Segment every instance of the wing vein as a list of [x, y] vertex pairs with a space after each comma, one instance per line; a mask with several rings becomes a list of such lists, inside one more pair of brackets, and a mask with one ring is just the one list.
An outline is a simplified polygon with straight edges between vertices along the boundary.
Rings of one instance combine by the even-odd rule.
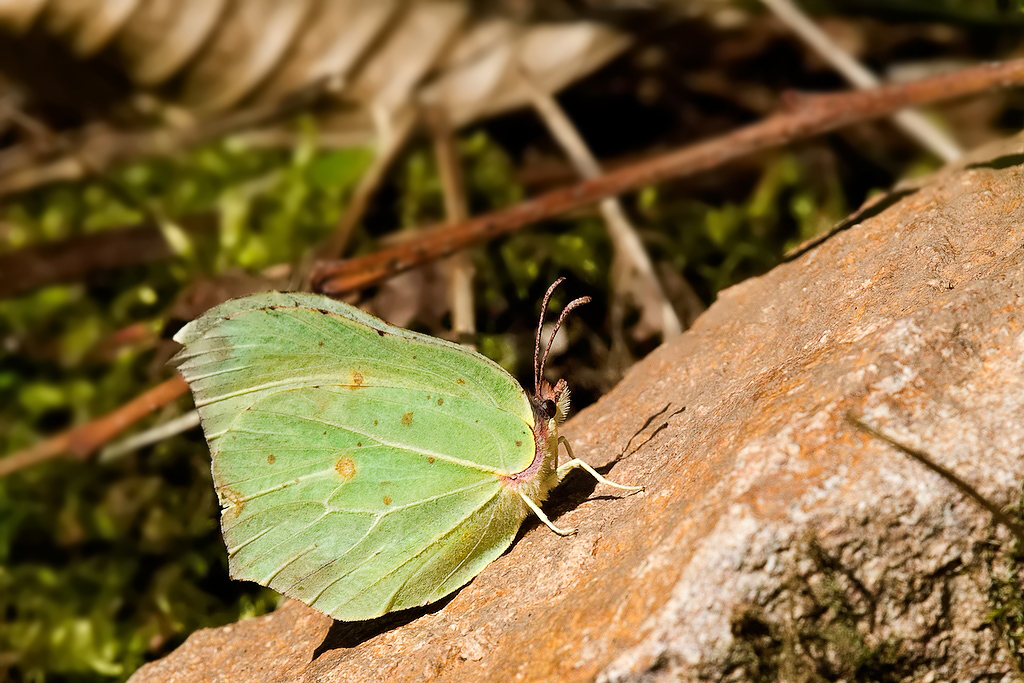
[[[288, 589], [289, 590], [312, 575], [329, 567], [336, 563], [341, 561], [367, 539], [391, 511], [387, 511], [383, 514], [378, 515], [374, 522], [364, 533], [360, 539], [341, 555], [312, 570], [295, 581]], [[374, 559], [379, 552], [368, 557], [326, 585], [308, 604], [312, 605], [328, 589], [335, 584]], [[490, 482], [484, 481], [456, 491], [443, 494], [419, 501], [415, 505], [424, 504], [457, 493], [461, 493], [482, 484], [489, 484]], [[499, 494], [500, 490], [486, 498], [482, 503], [453, 525], [453, 529], [458, 527], [474, 514], [485, 504]], [[438, 536], [426, 543], [428, 547], [437, 540]], [[414, 505], [408, 505], [405, 507], [413, 507]], [[317, 519], [314, 524], [321, 520]]]
[[[504, 476], [511, 473], [469, 461], [436, 451], [412, 447], [408, 445], [391, 442], [357, 429], [351, 426], [340, 424], [322, 419], [264, 409], [259, 409], [261, 413], [311, 422], [325, 426], [342, 430], [374, 440], [378, 444], [401, 451], [439, 459], [449, 463], [470, 469], [500, 476]], [[230, 429], [216, 436], [226, 434]]]
[[[377, 585], [387, 577], [393, 574], [420, 556], [423, 551], [447, 536], [453, 533], [462, 526], [485, 506], [493, 501], [501, 491], [497, 491], [471, 510], [447, 530], [435, 536], [422, 546], [420, 550], [412, 554], [412, 556], [390, 571], [382, 575], [376, 580], [362, 588], [353, 596], [335, 607], [336, 608], [349, 603], [368, 588]], [[354, 571], [376, 557], [375, 554], [344, 574], [334, 579], [317, 594], [309, 603], [312, 607], [321, 596], [334, 585], [348, 576]], [[330, 566], [333, 562], [325, 565]]]

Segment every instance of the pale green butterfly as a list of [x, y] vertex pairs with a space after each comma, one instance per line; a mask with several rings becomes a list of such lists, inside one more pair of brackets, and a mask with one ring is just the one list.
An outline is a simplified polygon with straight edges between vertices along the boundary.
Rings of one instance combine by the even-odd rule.
[[[568, 411], [569, 391], [564, 379], [551, 386], [541, 375], [552, 342], [567, 313], [590, 298], [576, 299], [564, 308], [541, 358], [540, 345], [544, 310], [559, 279], [545, 294], [535, 349], [535, 394], [530, 397], [510, 374], [488, 358], [450, 342], [391, 326], [352, 306], [313, 294], [268, 292], [225, 302], [183, 327], [174, 338], [185, 348], [172, 360], [191, 387], [212, 456], [212, 474], [222, 509], [221, 521], [232, 578], [256, 581], [342, 621], [362, 620], [435, 601], [463, 586], [509, 547], [530, 510], [559, 535], [576, 531], [555, 527], [539, 507], [550, 491], [574, 468], [583, 468], [600, 482], [628, 491], [641, 488], [611, 483], [574, 456], [556, 428]], [[571, 460], [558, 466], [558, 443], [564, 443]]]

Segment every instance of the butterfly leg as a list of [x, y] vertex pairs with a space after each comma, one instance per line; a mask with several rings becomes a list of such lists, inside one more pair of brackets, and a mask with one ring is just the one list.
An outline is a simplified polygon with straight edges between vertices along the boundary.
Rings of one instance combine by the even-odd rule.
[[575, 534], [577, 530], [575, 528], [563, 529], [555, 526], [536, 503], [530, 498], [522, 492], [518, 491], [520, 496], [528, 506], [537, 516], [540, 520], [556, 533], [563, 536]]
[[558, 436], [558, 443], [564, 445], [571, 459], [557, 468], [556, 474], [560, 483], [571, 469], [579, 468], [584, 469], [599, 482], [621, 490], [636, 491], [642, 490], [643, 486], [633, 486], [618, 484], [606, 479], [595, 470], [587, 463], [574, 457], [571, 447], [567, 439], [563, 436]]

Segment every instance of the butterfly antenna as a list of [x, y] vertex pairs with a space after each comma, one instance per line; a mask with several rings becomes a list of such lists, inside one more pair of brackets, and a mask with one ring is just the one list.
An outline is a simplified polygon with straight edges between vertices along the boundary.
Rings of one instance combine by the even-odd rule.
[[[543, 364], [541, 361], [540, 352], [542, 330], [547, 309], [550, 298], [555, 290], [566, 279], [562, 276], [551, 284], [543, 298], [535, 340], [534, 367], [535, 391], [535, 395], [539, 395], [540, 383], [542, 378]], [[545, 351], [544, 357], [546, 360], [547, 354]]]
[[539, 394], [540, 377], [542, 376], [543, 372], [549, 353], [559, 329], [570, 312], [576, 308], [592, 301], [591, 297], [586, 296], [575, 299], [567, 305], [562, 310], [546, 345], [545, 350], [540, 362], [537, 385]]

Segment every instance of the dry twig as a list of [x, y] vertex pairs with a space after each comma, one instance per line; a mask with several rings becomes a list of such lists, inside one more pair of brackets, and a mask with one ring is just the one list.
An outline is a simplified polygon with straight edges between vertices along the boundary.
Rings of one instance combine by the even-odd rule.
[[370, 201], [380, 186], [388, 170], [410, 135], [418, 118], [407, 111], [404, 115], [399, 115], [386, 130], [379, 131], [377, 153], [370, 167], [360, 179], [339, 222], [329, 238], [320, 249], [320, 258], [341, 258], [354, 230], [364, 216]]
[[116, 165], [136, 158], [176, 154], [186, 149], [217, 140], [239, 131], [248, 130], [286, 119], [309, 109], [335, 91], [339, 85], [337, 79], [323, 78], [271, 105], [259, 105], [211, 119], [186, 128], [124, 132], [105, 126], [95, 126], [83, 132], [78, 131], [55, 139], [53, 147], [62, 154], [59, 158], [43, 163], [37, 163], [35, 150], [27, 145], [0, 151], [0, 197], [17, 193], [56, 180], [75, 180], [105, 171]]
[[715, 168], [742, 156], [841, 128], [850, 124], [886, 116], [909, 107], [948, 100], [997, 88], [1004, 88], [1024, 83], [1024, 58], [1005, 62], [968, 68], [910, 83], [886, 85], [875, 89], [844, 93], [800, 97], [796, 108], [778, 113], [762, 121], [717, 138], [658, 156], [561, 190], [554, 191], [505, 209], [472, 219], [460, 225], [427, 231], [420, 237], [360, 258], [319, 264], [313, 274], [313, 288], [329, 294], [339, 295], [373, 285], [397, 273], [554, 216], [645, 186]]
[[175, 375], [108, 414], [50, 438], [30, 448], [11, 454], [0, 459], [0, 478], [22, 469], [65, 455], [85, 459], [123, 430], [145, 416], [176, 399], [187, 391], [188, 386], [179, 375]]
[[[48, 285], [65, 282], [80, 282], [94, 272], [134, 266], [170, 258], [174, 253], [156, 226], [149, 222], [135, 226], [68, 238], [60, 242], [36, 244], [0, 255], [0, 298], [14, 297]], [[185, 222], [190, 230], [206, 230], [216, 224], [212, 215], [190, 217]]]
[[[622, 294], [629, 294], [641, 311], [642, 326], [652, 331], [659, 330], [664, 340], [681, 334], [683, 328], [655, 273], [653, 265], [635, 228], [631, 223], [618, 199], [610, 197], [601, 201], [600, 206], [613, 246], [612, 286]], [[551, 133], [562, 147], [581, 177], [591, 179], [600, 177], [602, 169], [579, 132], [554, 98], [536, 86], [524, 70], [521, 75], [536, 108]], [[616, 317], [622, 319], [622, 307], [619, 303]], [[622, 329], [618, 323], [614, 329]]]
[[[881, 82], [877, 76], [841, 48], [823, 31], [791, 0], [762, 0], [777, 16], [826, 61], [838, 71], [852, 84], [861, 89], [877, 87]], [[947, 162], [956, 161], [963, 153], [955, 141], [918, 111], [904, 110], [891, 115], [895, 124], [924, 147]]]
[[[434, 144], [434, 152], [443, 188], [447, 223], [451, 225], [460, 224], [468, 218], [469, 212], [462, 169], [454, 136], [450, 123], [442, 110], [434, 110], [428, 117]], [[477, 329], [475, 322], [475, 309], [472, 285], [474, 270], [469, 254], [463, 251], [453, 255], [446, 262], [446, 268], [452, 327], [455, 338], [463, 342], [474, 341]]]

